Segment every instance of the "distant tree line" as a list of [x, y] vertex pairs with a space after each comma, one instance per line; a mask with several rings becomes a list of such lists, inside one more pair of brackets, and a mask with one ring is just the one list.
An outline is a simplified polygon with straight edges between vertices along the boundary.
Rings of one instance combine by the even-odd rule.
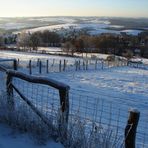
[[0, 47], [2, 47], [7, 44], [16, 44], [19, 49], [28, 50], [37, 50], [39, 46], [40, 47], [61, 47], [65, 53], [69, 54], [74, 55], [75, 52], [82, 53], [86, 53], [86, 55], [91, 52], [107, 54], [114, 54], [116, 55], [129, 57], [137, 54], [143, 57], [148, 58], [148, 32], [143, 32], [135, 36], [124, 34], [116, 35], [118, 34], [102, 34], [97, 36], [93, 36], [86, 34], [81, 34], [77, 35], [73, 34], [69, 34], [68, 36], [64, 35], [60, 35], [57, 33], [46, 30], [42, 32], [27, 33], [25, 32], [20, 33], [20, 34], [7, 37], [0, 36]]
[[57, 33], [48, 31], [43, 31], [45, 32], [38, 32], [30, 33], [26, 33], [24, 32], [18, 35], [17, 40], [17, 46], [20, 48], [28, 50], [28, 49], [33, 50], [37, 50], [39, 46], [40, 47], [47, 47], [52, 46], [59, 47], [61, 42], [61, 38], [60, 37]]
[[142, 33], [137, 36], [128, 35], [106, 34], [102, 34], [98, 36], [95, 36], [85, 35], [74, 38], [73, 38], [70, 40], [65, 41], [63, 44], [63, 50], [68, 53], [73, 55], [74, 53], [75, 52], [86, 53], [86, 54], [91, 52], [107, 54], [113, 54], [121, 56], [125, 56], [140, 55], [140, 56], [148, 58], [148, 33]]

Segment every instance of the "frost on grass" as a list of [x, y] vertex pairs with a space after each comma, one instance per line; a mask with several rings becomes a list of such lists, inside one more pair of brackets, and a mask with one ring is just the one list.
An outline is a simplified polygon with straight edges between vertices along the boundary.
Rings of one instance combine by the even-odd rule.
[[[69, 120], [68, 127], [65, 125], [61, 126], [61, 129], [59, 129], [59, 123], [58, 125], [59, 116], [58, 118], [59, 112], [57, 115], [57, 122], [53, 122], [52, 119], [48, 121], [50, 125], [50, 127], [44, 124], [41, 119], [26, 106], [26, 105], [22, 104], [16, 107], [14, 111], [9, 112], [8, 110], [7, 101], [7, 96], [5, 92], [4, 91], [0, 97], [0, 122], [3, 123], [7, 124], [14, 129], [15, 129], [22, 133], [29, 133], [32, 138], [34, 139], [37, 144], [44, 144], [51, 138], [55, 140], [55, 141], [62, 142], [65, 147], [68, 148], [95, 148], [99, 146], [101, 148], [113, 148], [111, 147], [117, 148], [121, 146], [122, 141], [121, 137], [115, 137], [116, 133], [109, 126], [105, 128], [101, 125], [94, 122], [83, 119], [83, 121], [79, 116], [75, 115], [70, 115]], [[67, 128], [67, 134], [63, 141], [63, 138], [61, 132], [64, 131], [63, 128]]]
[[31, 137], [32, 137], [35, 139], [36, 143], [41, 144], [45, 144], [51, 137], [52, 139], [55, 138], [55, 140], [58, 134], [57, 133], [56, 125], [54, 125], [53, 126], [52, 121], [48, 120], [49, 124], [51, 125], [50, 128], [42, 122], [42, 120], [34, 113], [33, 112], [27, 105], [23, 104], [17, 105], [17, 106], [14, 111], [8, 111], [7, 98], [7, 96], [5, 92], [3, 92], [1, 96], [0, 94], [0, 122], [3, 123], [7, 124], [14, 129], [18, 130], [23, 133], [29, 133]]

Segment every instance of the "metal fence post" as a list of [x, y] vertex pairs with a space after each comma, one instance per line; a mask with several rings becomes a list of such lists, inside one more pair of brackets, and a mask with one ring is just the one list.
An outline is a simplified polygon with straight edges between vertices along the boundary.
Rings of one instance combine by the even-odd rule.
[[127, 124], [125, 130], [125, 148], [135, 148], [136, 136], [136, 132], [137, 128], [140, 115], [140, 112], [136, 110], [131, 110], [129, 116]]

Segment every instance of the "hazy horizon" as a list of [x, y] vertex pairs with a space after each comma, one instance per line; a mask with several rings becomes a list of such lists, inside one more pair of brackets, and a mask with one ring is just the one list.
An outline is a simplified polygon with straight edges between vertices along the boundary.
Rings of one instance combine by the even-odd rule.
[[58, 15], [53, 16], [55, 15], [51, 16], [47, 16], [46, 15], [42, 16], [0, 16], [0, 18], [34, 18], [47, 17], [89, 17], [87, 18], [92, 17], [106, 18], [125, 18], [138, 19], [148, 19], [148, 17], [136, 17], [132, 16], [134, 17], [130, 16], [73, 16], [75, 15], [71, 16], [73, 15], [69, 16], [71, 15], [67, 16], [69, 15], [65, 16], [67, 15], [63, 16], [62, 15], [60, 16], [56, 16]]
[[46, 0], [42, 1], [36, 0], [6, 0], [1, 2], [0, 9], [0, 17], [42, 17], [67, 16], [90, 17], [118, 17], [139, 18], [148, 18], [148, 11], [147, 7], [148, 5], [148, 1], [146, 0], [140, 0], [142, 1], [136, 0], [102, 0], [72, 0]]

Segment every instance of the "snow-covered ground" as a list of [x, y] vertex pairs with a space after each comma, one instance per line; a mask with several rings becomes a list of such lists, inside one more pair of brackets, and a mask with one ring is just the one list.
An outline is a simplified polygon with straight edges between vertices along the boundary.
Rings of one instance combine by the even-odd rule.
[[34, 142], [33, 143], [33, 139], [30, 136], [26, 134], [22, 134], [18, 132], [15, 131], [17, 130], [13, 130], [8, 127], [8, 126], [1, 124], [0, 125], [0, 148], [64, 148], [61, 144], [57, 143], [56, 143], [53, 141], [52, 140], [50, 141], [45, 145], [39, 145]]
[[[23, 30], [26, 32], [34, 32], [47, 30], [54, 31], [59, 31], [64, 33], [65, 32], [75, 30], [79, 30], [77, 31], [84, 29], [89, 29], [88, 33], [92, 35], [98, 35], [102, 33], [110, 33], [121, 34], [119, 33], [124, 32], [131, 35], [139, 35], [137, 34], [143, 31], [137, 30], [124, 30], [120, 31], [112, 30], [105, 29], [113, 26], [108, 23], [108, 25], [106, 22], [102, 22], [100, 23], [89, 23], [83, 24], [85, 23], [81, 24], [69, 23], [57, 25], [53, 25], [41, 27], [39, 27], [31, 29]], [[122, 28], [122, 26], [117, 26], [117, 24], [115, 28]], [[14, 32], [15, 34], [19, 32]]]
[[[16, 34], [23, 31], [30, 32], [43, 31], [45, 30], [56, 31], [62, 34], [76, 30], [79, 31], [79, 30], [88, 29], [88, 33], [89, 33], [92, 35], [97, 35], [103, 33], [113, 33], [120, 34], [120, 32], [126, 32], [129, 34], [136, 35], [140, 32], [142, 31], [138, 30], [124, 30], [124, 26], [116, 25], [112, 25], [109, 19], [101, 17], [40, 17], [38, 18], [11, 18], [13, 19], [7, 18], [0, 18], [0, 28], [5, 30], [9, 30], [14, 29], [14, 34]], [[110, 30], [105, 28], [115, 28], [115, 30]], [[119, 29], [121, 29], [121, 31], [116, 31], [117, 27]], [[32, 29], [27, 29], [27, 28], [31, 28]]]
[[[107, 106], [108, 102], [112, 103], [113, 107], [112, 112], [117, 113], [119, 108], [121, 111], [120, 125], [124, 130], [127, 120], [127, 116], [129, 108], [136, 108], [140, 111], [141, 115], [139, 124], [138, 129], [137, 137], [139, 138], [138, 142], [142, 144], [144, 133], [146, 134], [145, 143], [148, 139], [148, 132], [145, 128], [145, 123], [147, 126], [147, 120], [146, 120], [148, 113], [147, 109], [148, 105], [148, 70], [135, 68], [125, 66], [123, 67], [116, 67], [108, 69], [100, 70], [77, 71], [57, 73], [53, 72], [48, 74], [41, 74], [53, 79], [67, 84], [71, 87], [70, 92], [70, 113], [76, 113], [72, 108], [74, 108], [77, 112], [79, 109], [79, 115], [86, 117], [86, 115], [89, 119], [94, 120], [94, 116], [90, 116], [93, 111], [99, 112], [99, 108], [95, 108], [96, 103], [98, 99], [104, 101]], [[41, 55], [37, 54], [37, 55], [29, 53], [5, 52], [0, 52], [1, 57], [6, 58], [19, 58], [25, 62], [29, 59], [34, 59], [38, 58], [43, 59], [50, 58], [54, 58], [57, 60], [65, 57]], [[116, 116], [112, 116], [113, 122], [117, 120]], [[103, 111], [109, 113], [109, 108], [105, 108], [107, 109]], [[67, 58], [72, 61], [76, 59]], [[147, 62], [147, 59], [143, 59], [144, 62]], [[87, 105], [91, 105], [86, 110]], [[91, 104], [88, 104], [88, 98], [89, 100]], [[106, 114], [102, 117], [106, 118]], [[89, 114], [88, 112], [89, 109]]]

